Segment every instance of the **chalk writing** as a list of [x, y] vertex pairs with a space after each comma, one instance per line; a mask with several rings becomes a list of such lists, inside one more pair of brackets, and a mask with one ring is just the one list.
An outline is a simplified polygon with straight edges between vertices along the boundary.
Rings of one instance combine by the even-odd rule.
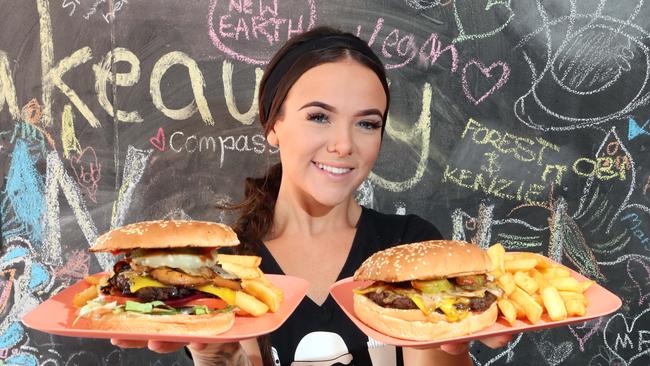
[[[95, 14], [99, 14], [107, 23], [111, 23], [115, 18], [118, 11], [122, 10], [125, 4], [129, 4], [127, 0], [94, 0], [94, 2], [90, 8], [83, 16], [84, 19], [88, 19]], [[76, 0], [73, 0], [78, 4], [80, 3]], [[69, 15], [72, 16], [72, 11]], [[103, 6], [99, 5], [106, 4]]]
[[638, 305], [642, 306], [646, 301], [650, 300], [650, 261], [637, 258], [632, 258], [627, 261], [626, 270], [628, 276], [634, 284], [639, 294], [639, 298]]
[[[119, 47], [108, 52], [106, 56], [98, 63], [92, 66], [95, 76], [95, 89], [99, 103], [111, 117], [117, 117], [117, 120], [125, 122], [142, 122], [143, 120], [137, 111], [129, 112], [119, 110], [115, 112], [106, 92], [108, 84], [111, 83], [115, 86], [132, 86], [136, 84], [140, 77], [140, 61], [132, 51]], [[116, 72], [111, 70], [114, 64], [124, 62], [129, 64], [131, 68], [128, 72]], [[190, 72], [193, 72], [191, 68]]]
[[[471, 34], [467, 34], [462, 20], [458, 10], [458, 3], [471, 5], [466, 7], [468, 8], [472, 5], [471, 2], [457, 1], [453, 1], [454, 15], [459, 34], [453, 41], [455, 43], [466, 41], [466, 40], [479, 39], [490, 37], [496, 34], [505, 28], [511, 21], [514, 16], [514, 13], [511, 8], [511, 0], [487, 0], [486, 5], [484, 10], [487, 12], [494, 6], [499, 5], [507, 9], [509, 13], [508, 17], [504, 22], [493, 29], [479, 33]], [[465, 8], [461, 4], [460, 9]], [[466, 22], [466, 24], [470, 24], [472, 22]]]
[[240, 112], [235, 101], [233, 88], [232, 84], [233, 66], [231, 62], [224, 60], [222, 68], [222, 75], [224, 91], [224, 96], [228, 110], [233, 117], [245, 125], [252, 125], [257, 115], [258, 103], [258, 97], [259, 85], [263, 75], [263, 71], [260, 67], [255, 68], [255, 87], [253, 90], [253, 96], [249, 110], [244, 113]]
[[[431, 33], [428, 39], [418, 47], [418, 38], [412, 33], [406, 32], [396, 28], [388, 28], [389, 31], [381, 43], [381, 53], [386, 69], [402, 68], [416, 59], [419, 67], [428, 68], [437, 63], [438, 59], [447, 52], [451, 59], [450, 72], [455, 73], [460, 62], [458, 51], [453, 44], [444, 45], [437, 33]], [[461, 83], [467, 98], [476, 105], [500, 88], [504, 86], [508, 79], [510, 71], [509, 65], [502, 61], [497, 61], [486, 68], [480, 60], [472, 59], [462, 68]], [[487, 78], [492, 78], [492, 69], [500, 68], [501, 72], [498, 80], [494, 81], [488, 91], [476, 98], [472, 95], [467, 77], [467, 69], [473, 65], [478, 67], [480, 72]], [[384, 26], [384, 18], [379, 17], [368, 41], [369, 46], [373, 46]], [[356, 35], [362, 37], [362, 26], [357, 25]]]
[[417, 10], [422, 10], [432, 8], [442, 4], [440, 3], [443, 3], [439, 0], [406, 0], [407, 5]]
[[[48, 244], [43, 251], [44, 262], [49, 264], [58, 265], [62, 265], [62, 253], [60, 239], [60, 214], [58, 195], [62, 191], [73, 211], [77, 221], [84, 235], [89, 246], [93, 245], [98, 235], [97, 230], [84, 203], [80, 192], [73, 180], [67, 173], [64, 168], [63, 164], [58, 157], [56, 152], [50, 152], [47, 157], [47, 166], [45, 196], [44, 202], [47, 204], [47, 208], [43, 224], [45, 231], [44, 237]], [[109, 269], [112, 267], [110, 255], [99, 254], [97, 257], [103, 269]]]
[[267, 144], [264, 135], [260, 134], [256, 134], [251, 136], [245, 135], [233, 136], [235, 135], [221, 136], [198, 136], [194, 134], [186, 136], [184, 132], [180, 131], [174, 131], [169, 138], [169, 149], [176, 153], [186, 152], [189, 153], [211, 153], [219, 152], [220, 162], [219, 168], [223, 167], [226, 151], [253, 152], [258, 155], [263, 153], [268, 150], [272, 155], [280, 151], [276, 148]]
[[432, 92], [430, 83], [423, 84], [422, 99], [422, 103], [420, 115], [414, 127], [409, 131], [400, 130], [395, 127], [401, 125], [400, 121], [395, 121], [390, 118], [390, 112], [387, 119], [386, 133], [395, 139], [403, 143], [406, 143], [412, 146], [417, 142], [419, 146], [420, 150], [418, 163], [414, 173], [410, 178], [402, 181], [392, 181], [371, 172], [369, 178], [372, 182], [385, 189], [395, 192], [401, 192], [409, 189], [421, 181], [423, 175], [425, 170], [430, 148], [431, 118], [431, 104]]
[[76, 136], [74, 126], [74, 113], [70, 104], [66, 104], [62, 113], [61, 124], [61, 138], [63, 149], [63, 154], [65, 158], [70, 158], [72, 153], [80, 153], [82, 149], [80, 144]]
[[504, 348], [500, 348], [492, 351], [484, 347], [481, 350], [481, 354], [482, 358], [486, 356], [487, 353], [491, 352], [496, 354], [490, 355], [487, 361], [483, 362], [475, 357], [474, 353], [470, 353], [473, 363], [478, 366], [489, 366], [494, 364], [496, 365], [504, 363], [509, 363], [510, 358], [512, 357], [513, 351], [522, 340], [523, 334], [518, 334], [518, 335], [513, 337], [513, 338]]
[[89, 61], [92, 57], [91, 49], [88, 47], [84, 47], [74, 52], [69, 56], [60, 60], [58, 64], [54, 67], [54, 49], [51, 20], [49, 10], [49, 2], [45, 0], [37, 0], [37, 7], [39, 15], [41, 56], [43, 119], [43, 125], [48, 128], [52, 123], [52, 95], [54, 87], [58, 88], [63, 94], [67, 96], [92, 127], [99, 127], [100, 123], [85, 103], [83, 103], [75, 91], [66, 84], [63, 80], [63, 75], [80, 65]]
[[646, 195], [650, 189], [650, 175], [648, 175], [645, 185], [643, 189], [643, 194]]
[[639, 240], [641, 244], [647, 245], [650, 250], [650, 238], [647, 233], [646, 233], [640, 228], [642, 223], [640, 219], [638, 214], [634, 213], [628, 213], [630, 214], [623, 215], [620, 219], [621, 222], [627, 224], [629, 228], [632, 232], [635, 237]]
[[598, 318], [598, 319], [586, 322], [582, 324], [578, 325], [569, 325], [569, 329], [572, 334], [578, 341], [578, 346], [581, 352], [585, 352], [585, 345], [601, 328], [604, 322], [604, 318]]
[[[555, 164], [546, 164], [545, 155], [550, 151], [560, 152], [559, 147], [539, 137], [535, 140], [506, 133], [485, 126], [473, 119], [469, 119], [461, 135], [461, 139], [479, 146], [484, 146], [494, 149], [483, 154], [479, 171], [469, 167], [459, 167], [454, 163], [449, 163], [445, 166], [442, 181], [444, 183], [449, 182], [461, 187], [483, 192], [489, 195], [508, 200], [515, 200], [530, 203], [540, 203], [549, 182], [560, 184], [566, 167]], [[502, 168], [505, 164], [501, 161], [506, 157], [511, 157], [525, 163], [530, 163], [534, 166], [544, 166], [544, 170], [540, 175], [541, 181], [510, 178]]]
[[[197, 63], [185, 53], [177, 51], [172, 51], [161, 57], [156, 63], [151, 73], [150, 90], [153, 103], [163, 114], [172, 119], [181, 120], [189, 118], [198, 110], [202, 118], [206, 125], [213, 125], [214, 121], [207, 105], [203, 90], [205, 86], [205, 81]], [[160, 87], [162, 78], [169, 68], [176, 64], [185, 66], [188, 70], [194, 99], [191, 103], [184, 107], [179, 109], [171, 109], [166, 106], [162, 99]]]
[[123, 226], [127, 211], [131, 204], [136, 187], [142, 177], [148, 160], [153, 150], [141, 150], [129, 145], [124, 164], [124, 170], [122, 176], [122, 181], [118, 191], [118, 196], [113, 206], [113, 210], [111, 220], [111, 228]]
[[70, 11], [69, 16], [72, 16], [75, 12], [76, 10], [76, 6], [80, 4], [79, 0], [63, 0], [61, 7], [64, 8], [66, 8], [71, 7]]
[[[625, 365], [630, 365], [638, 359], [645, 360], [646, 364], [650, 359], [650, 330], [644, 329], [644, 324], [649, 324], [650, 320], [650, 308], [643, 311], [631, 320], [631, 325], [622, 313], [617, 313], [606, 322], [603, 332], [605, 347], [623, 361]], [[639, 364], [643, 364], [643, 361], [639, 361]]]
[[20, 111], [18, 105], [15, 87], [9, 65], [9, 61], [6, 52], [0, 50], [0, 113], [6, 103], [8, 106], [9, 111], [13, 119], [19, 119]]
[[70, 160], [71, 166], [77, 179], [77, 181], [86, 191], [90, 200], [97, 203], [96, 194], [98, 183], [101, 178], [101, 163], [99, 163], [94, 149], [89, 146], [82, 150], [82, 152], [76, 156], [73, 156]]
[[[208, 12], [208, 25], [209, 35], [215, 47], [222, 52], [235, 59], [250, 64], [263, 65], [268, 62], [272, 54], [273, 46], [283, 43], [294, 35], [312, 28], [316, 21], [316, 8], [315, 1], [311, 0], [302, 1], [298, 4], [277, 0], [233, 0], [227, 1], [211, 0]], [[284, 14], [289, 12], [293, 14], [288, 16]], [[249, 51], [238, 50], [245, 48]], [[254, 50], [259, 50], [256, 54]]]

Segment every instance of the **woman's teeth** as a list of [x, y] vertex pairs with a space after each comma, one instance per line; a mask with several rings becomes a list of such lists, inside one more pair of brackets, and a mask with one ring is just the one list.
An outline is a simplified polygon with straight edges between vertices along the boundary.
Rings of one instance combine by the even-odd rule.
[[320, 163], [316, 163], [317, 167], [328, 172], [335, 174], [343, 174], [348, 172], [352, 170], [351, 168], [341, 168], [329, 166]]

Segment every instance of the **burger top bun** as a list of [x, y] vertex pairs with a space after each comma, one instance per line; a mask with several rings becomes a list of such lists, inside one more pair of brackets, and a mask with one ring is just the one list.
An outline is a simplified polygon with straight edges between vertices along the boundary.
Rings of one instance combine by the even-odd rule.
[[425, 280], [485, 273], [492, 270], [492, 263], [486, 252], [476, 245], [467, 242], [448, 240], [434, 240], [396, 246], [375, 253], [364, 262], [355, 273], [354, 280], [368, 280], [390, 282], [397, 282], [413, 280]]
[[188, 247], [215, 247], [234, 246], [238, 245], [239, 241], [235, 233], [229, 226], [219, 223], [199, 221], [173, 220], [160, 220], [158, 221], [148, 221], [135, 223], [114, 229], [100, 236], [90, 251], [94, 252], [137, 249], [175, 248]]

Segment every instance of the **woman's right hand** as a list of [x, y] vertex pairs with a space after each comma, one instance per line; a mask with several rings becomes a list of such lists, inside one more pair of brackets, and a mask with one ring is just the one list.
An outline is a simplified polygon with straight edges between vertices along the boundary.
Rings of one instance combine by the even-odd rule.
[[127, 340], [121, 339], [111, 339], [111, 344], [125, 349], [134, 348], [147, 348], [152, 351], [159, 353], [169, 353], [174, 352], [186, 346], [189, 348], [199, 351], [206, 348], [207, 344], [199, 343], [187, 343], [165, 342], [152, 340], [148, 341]]
[[111, 339], [111, 343], [116, 346], [123, 348], [147, 348], [153, 352], [162, 353], [169, 353], [177, 351], [186, 346], [191, 354], [195, 365], [212, 365], [216, 362], [222, 362], [227, 365], [250, 365], [251, 363], [244, 350], [238, 342], [232, 343], [213, 343], [209, 344], [203, 343], [183, 343], [156, 341], [152, 340], [146, 341], [138, 341], [119, 339]]

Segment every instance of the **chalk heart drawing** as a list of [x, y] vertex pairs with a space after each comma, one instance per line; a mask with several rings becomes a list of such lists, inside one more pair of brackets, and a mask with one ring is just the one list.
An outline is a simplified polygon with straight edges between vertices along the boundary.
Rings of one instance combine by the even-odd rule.
[[[487, 67], [477, 60], [470, 60], [464, 67], [462, 73], [462, 85], [465, 96], [476, 105], [480, 103], [486, 98], [502, 87], [508, 80], [510, 72], [509, 66], [501, 60], [493, 63], [488, 67]], [[470, 87], [467, 78], [467, 70], [472, 66], [477, 67], [483, 76], [488, 79], [493, 80], [493, 70], [496, 68], [501, 70], [501, 76], [496, 82], [488, 91], [478, 98], [475, 98], [470, 91]]]
[[562, 344], [556, 345], [547, 341], [543, 341], [545, 342], [540, 342], [537, 346], [538, 349], [543, 356], [547, 363], [551, 366], [555, 366], [561, 364], [571, 355], [573, 351], [573, 347], [571, 343], [567, 341], [560, 343]]
[[598, 332], [603, 321], [603, 318], [598, 318], [597, 320], [586, 322], [576, 326], [569, 325], [568, 327], [570, 331], [573, 335], [578, 341], [580, 350], [584, 352], [584, 346], [591, 337]]
[[[622, 313], [618, 313], [610, 318], [607, 322], [604, 328], [604, 341], [605, 345], [610, 352], [625, 362], [625, 365], [648, 365], [650, 362], [650, 345], [647, 341], [647, 326], [650, 322], [650, 307], [641, 313], [629, 323]], [[634, 361], [643, 357], [643, 359], [633, 364]]]
[[634, 283], [636, 287], [640, 294], [639, 305], [643, 305], [647, 301], [650, 299], [650, 265], [647, 263], [645, 263], [638, 259], [630, 259], [627, 264], [627, 271], [630, 278]]
[[[485, 8], [485, 12], [493, 12], [490, 14], [484, 14], [485, 17], [499, 18], [499, 15], [493, 15], [496, 9], [500, 9], [496, 6], [507, 9], [509, 13], [508, 18], [501, 24], [495, 28], [488, 31], [472, 34], [466, 33], [463, 23], [459, 14], [457, 5], [458, 1], [454, 1], [454, 15], [459, 34], [453, 41], [454, 44], [468, 40], [485, 38], [493, 36], [505, 28], [510, 22], [514, 16], [514, 12], [513, 12], [510, 4], [511, 0], [487, 0]], [[461, 3], [460, 8], [464, 7]], [[471, 2], [471, 1], [468, 2], [468, 6]], [[467, 22], [470, 23], [477, 23], [475, 22]]]
[[166, 151], [165, 135], [164, 131], [162, 127], [160, 127], [157, 132], [156, 136], [149, 139], [150, 144], [153, 146], [158, 150], [162, 152]]

